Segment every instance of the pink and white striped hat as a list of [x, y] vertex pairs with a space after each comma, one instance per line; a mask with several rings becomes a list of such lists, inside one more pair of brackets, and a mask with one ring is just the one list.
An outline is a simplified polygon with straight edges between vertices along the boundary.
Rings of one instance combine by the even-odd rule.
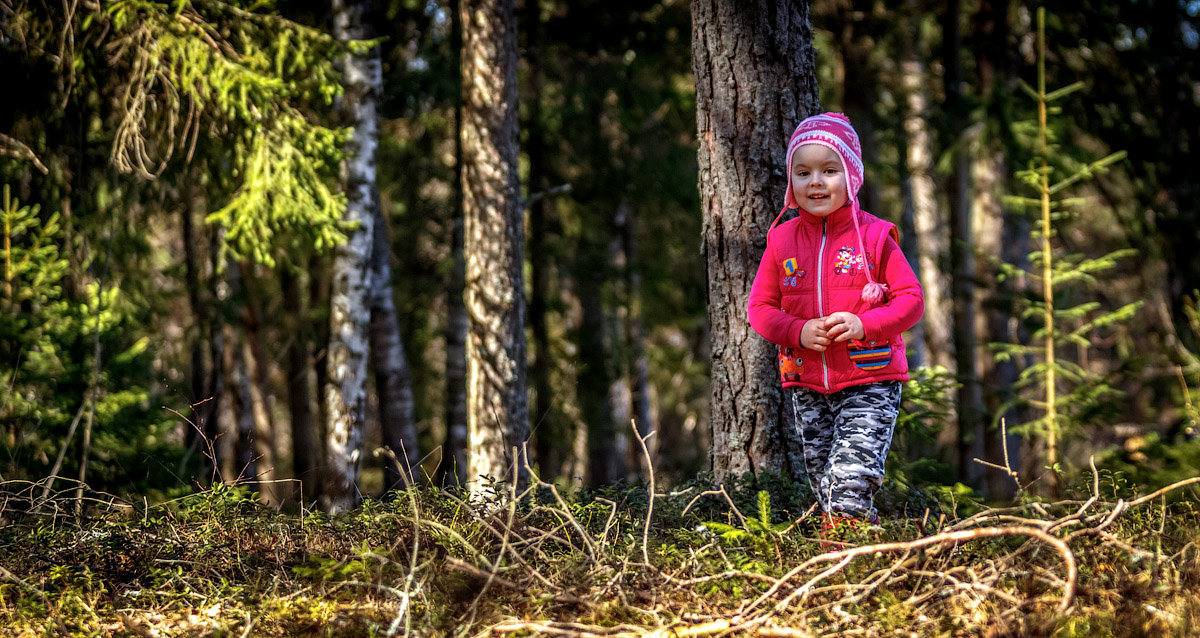
[[807, 118], [800, 123], [791, 136], [788, 146], [785, 163], [786, 172], [789, 176], [787, 190], [785, 196], [785, 208], [798, 208], [799, 204], [792, 190], [790, 177], [793, 155], [800, 146], [807, 144], [818, 144], [833, 150], [841, 159], [847, 180], [848, 197], [854, 201], [863, 183], [864, 170], [860, 142], [856, 132], [845, 115], [838, 113], [824, 113]]

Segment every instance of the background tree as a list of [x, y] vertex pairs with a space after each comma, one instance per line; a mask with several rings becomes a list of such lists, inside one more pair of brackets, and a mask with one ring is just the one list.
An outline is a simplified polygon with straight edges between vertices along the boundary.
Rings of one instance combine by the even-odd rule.
[[468, 484], [479, 489], [481, 475], [504, 479], [511, 471], [523, 476], [525, 460], [513, 457], [512, 449], [523, 450], [529, 433], [526, 391], [525, 303], [523, 277], [524, 229], [517, 168], [517, 77], [516, 24], [512, 0], [463, 0], [461, 6], [463, 29], [463, 145], [464, 249], [466, 261], [466, 306], [470, 323], [467, 350], [468, 374]]
[[[371, 260], [378, 203], [376, 184], [375, 152], [379, 133], [378, 102], [383, 84], [377, 44], [365, 50], [360, 46], [346, 55], [343, 61], [345, 94], [341, 106], [354, 130], [346, 145], [347, 159], [343, 164], [341, 180], [348, 199], [343, 220], [349, 228], [347, 240], [335, 249], [331, 272], [330, 325], [325, 393], [327, 410], [326, 477], [321, 496], [323, 508], [334, 513], [354, 507], [361, 497], [358, 487], [366, 418], [366, 388], [370, 318], [374, 304], [371, 295]], [[336, 37], [348, 45], [357, 40], [367, 40], [370, 34], [368, 21], [369, 3], [365, 0], [333, 0], [333, 30]]]

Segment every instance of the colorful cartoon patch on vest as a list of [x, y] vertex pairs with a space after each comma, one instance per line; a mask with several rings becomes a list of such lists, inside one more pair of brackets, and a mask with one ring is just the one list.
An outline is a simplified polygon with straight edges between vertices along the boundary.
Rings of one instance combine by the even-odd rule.
[[892, 354], [890, 344], [883, 342], [881, 346], [876, 340], [866, 341], [851, 339], [848, 344], [849, 359], [859, 368], [868, 371], [881, 369], [890, 363]]
[[782, 381], [786, 383], [794, 382], [798, 382], [802, 368], [803, 362], [794, 348], [779, 348], [779, 365]]
[[782, 286], [794, 287], [798, 285], [798, 279], [805, 275], [805, 271], [798, 269], [796, 258], [789, 258], [782, 263], [785, 274], [782, 280]]
[[[862, 270], [864, 266], [864, 261], [862, 255], [856, 255], [856, 249], [852, 246], [847, 245], [840, 248], [837, 255], [837, 259], [835, 263], [834, 272], [839, 275], [850, 274], [855, 270]], [[873, 267], [869, 261], [870, 255], [868, 251], [868, 267]]]

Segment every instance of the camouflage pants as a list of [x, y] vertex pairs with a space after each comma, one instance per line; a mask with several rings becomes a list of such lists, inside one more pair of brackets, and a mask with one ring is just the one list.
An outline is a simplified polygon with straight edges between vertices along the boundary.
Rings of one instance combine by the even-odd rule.
[[871, 499], [882, 484], [885, 460], [890, 446], [901, 399], [901, 384], [894, 381], [852, 387], [830, 394], [799, 388], [793, 390], [792, 399], [797, 426], [803, 444], [805, 465], [810, 485], [824, 512], [839, 513], [870, 520], [877, 516]]

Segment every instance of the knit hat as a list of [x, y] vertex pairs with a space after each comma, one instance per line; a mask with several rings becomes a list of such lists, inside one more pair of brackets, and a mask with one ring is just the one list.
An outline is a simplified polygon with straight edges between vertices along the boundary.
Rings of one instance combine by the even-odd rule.
[[887, 285], [876, 282], [868, 265], [859, 219], [861, 211], [858, 201], [857, 194], [863, 183], [864, 170], [859, 138], [847, 117], [840, 113], [824, 113], [806, 118], [796, 128], [788, 144], [785, 163], [785, 173], [788, 177], [784, 210], [800, 207], [792, 188], [791, 165], [794, 154], [799, 147], [806, 144], [817, 144], [833, 150], [841, 161], [847, 184], [850, 212], [854, 224], [860, 251], [863, 256], [864, 269], [868, 280], [862, 291], [862, 299], [873, 306], [886, 299]]

